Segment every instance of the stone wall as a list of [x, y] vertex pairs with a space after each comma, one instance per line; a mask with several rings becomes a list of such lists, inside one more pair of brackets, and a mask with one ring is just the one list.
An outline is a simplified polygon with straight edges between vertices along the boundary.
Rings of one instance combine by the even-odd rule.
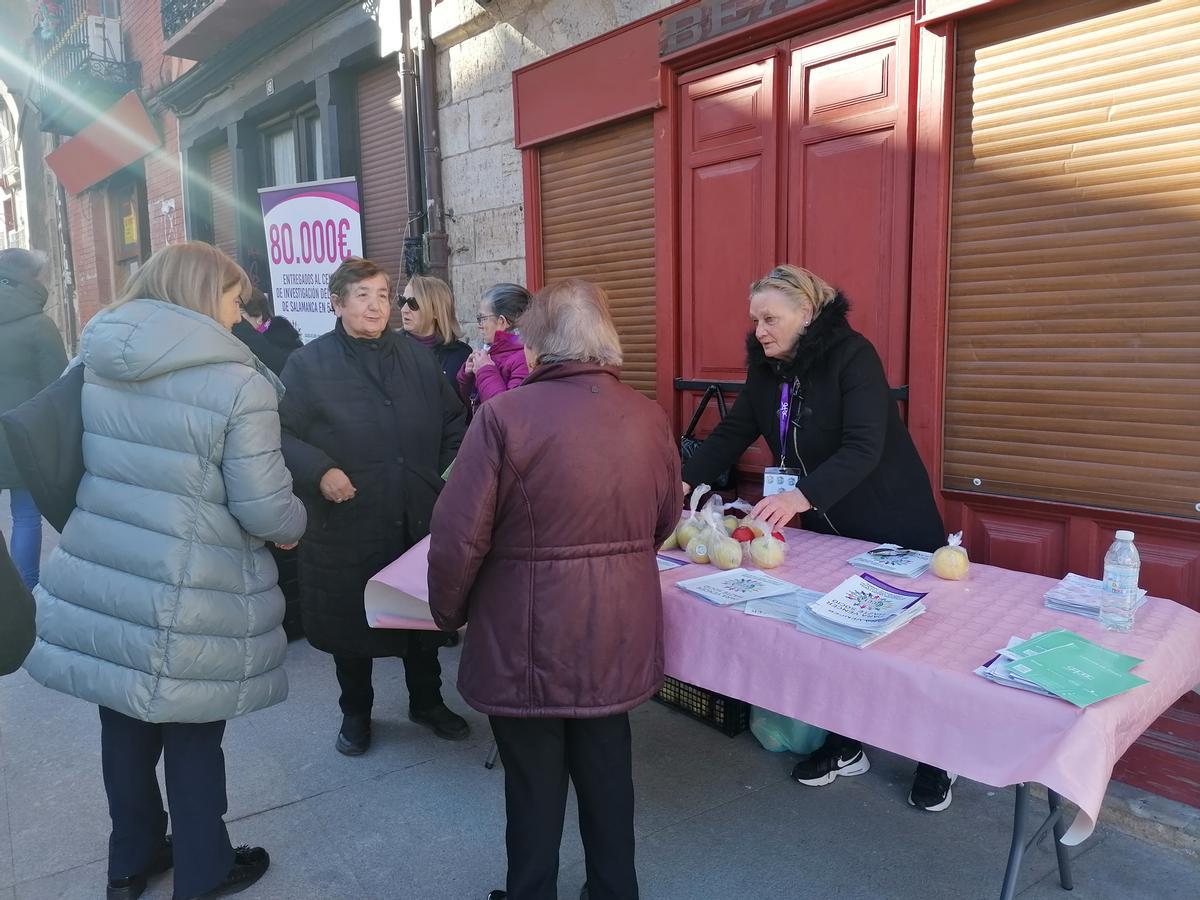
[[481, 291], [497, 281], [525, 282], [524, 214], [521, 154], [514, 147], [512, 71], [671, 5], [669, 0], [496, 0], [484, 7], [470, 0], [447, 0], [434, 6], [431, 27], [438, 50], [438, 85], [444, 188], [450, 246], [450, 274], [460, 318], [470, 334], [475, 334], [474, 320]]

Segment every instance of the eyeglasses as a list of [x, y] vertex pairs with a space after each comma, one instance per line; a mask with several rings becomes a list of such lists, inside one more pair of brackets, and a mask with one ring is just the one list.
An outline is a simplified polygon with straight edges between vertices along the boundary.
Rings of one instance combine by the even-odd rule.
[[494, 319], [500, 317], [496, 314], [489, 314], [485, 315], [477, 315], [476, 320], [477, 325], [482, 325], [483, 322], [488, 319]]
[[402, 308], [406, 307], [414, 312], [420, 310], [417, 301], [414, 297], [410, 297], [404, 298], [403, 296], [400, 300], [400, 305]]

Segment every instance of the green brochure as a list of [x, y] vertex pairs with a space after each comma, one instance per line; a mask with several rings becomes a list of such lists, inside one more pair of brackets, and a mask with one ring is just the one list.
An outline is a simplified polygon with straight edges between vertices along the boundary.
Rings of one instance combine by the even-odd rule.
[[1086, 648], [1091, 658], [1102, 662], [1106, 667], [1127, 672], [1142, 662], [1139, 658], [1119, 653], [1100, 646], [1073, 632], [1063, 629], [1046, 632], [1014, 646], [1006, 648], [1001, 654], [1011, 659], [1025, 658], [1041, 654], [1049, 651], [1071, 646]]
[[1112, 665], [1113, 652], [1084, 641], [1061, 646], [1028, 656], [1008, 664], [1007, 669], [1020, 678], [1033, 683], [1081, 708], [1146, 683], [1146, 680]]

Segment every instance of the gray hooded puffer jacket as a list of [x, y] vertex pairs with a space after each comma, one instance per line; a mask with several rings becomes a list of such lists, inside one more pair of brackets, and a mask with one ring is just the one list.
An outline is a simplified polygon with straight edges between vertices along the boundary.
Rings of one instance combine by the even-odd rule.
[[80, 347], [86, 375], [82, 395], [84, 472], [74, 510], [36, 588], [38, 639], [24, 667], [42, 684], [147, 722], [203, 722], [223, 720], [278, 703], [286, 698], [284, 600], [277, 586], [277, 569], [263, 541], [290, 543], [302, 537], [307, 519], [281, 455], [277, 403], [283, 387], [240, 341], [207, 316], [161, 301], [136, 299], [99, 315], [86, 329]]

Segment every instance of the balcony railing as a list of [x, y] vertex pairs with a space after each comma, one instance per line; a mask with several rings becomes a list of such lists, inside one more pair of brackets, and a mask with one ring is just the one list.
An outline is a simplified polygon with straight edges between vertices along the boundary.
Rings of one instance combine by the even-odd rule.
[[160, 0], [164, 39], [164, 52], [171, 56], [199, 61], [208, 59], [287, 4], [290, 0]]
[[69, 0], [62, 4], [64, 14], [60, 21], [61, 32], [48, 32], [43, 28], [35, 33], [37, 72], [31, 99], [41, 114], [43, 131], [68, 135], [74, 134], [105, 110], [119, 97], [138, 86], [140, 65], [126, 59], [120, 19], [90, 14], [87, 0]]
[[214, 2], [214, 0], [162, 0], [161, 10], [164, 38], [169, 41], [190, 22]]

